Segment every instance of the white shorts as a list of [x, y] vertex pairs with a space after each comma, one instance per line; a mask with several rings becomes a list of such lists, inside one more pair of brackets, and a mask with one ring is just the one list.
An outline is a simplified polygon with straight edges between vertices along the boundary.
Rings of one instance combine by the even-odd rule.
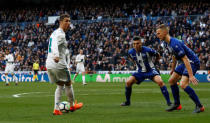
[[77, 66], [76, 71], [76, 73], [80, 73], [85, 72], [85, 70], [84, 66]]
[[71, 82], [70, 75], [70, 73], [67, 68], [63, 69], [47, 69], [49, 79], [51, 83], [64, 82]]
[[5, 72], [6, 73], [14, 73], [14, 65], [12, 64], [10, 65], [6, 65]]

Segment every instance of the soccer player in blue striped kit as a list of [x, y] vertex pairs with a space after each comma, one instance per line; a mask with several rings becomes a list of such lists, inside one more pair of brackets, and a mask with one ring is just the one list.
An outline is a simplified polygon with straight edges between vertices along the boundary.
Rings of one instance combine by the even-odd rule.
[[123, 106], [129, 106], [130, 104], [130, 99], [132, 91], [132, 86], [134, 83], [139, 84], [146, 79], [150, 79], [156, 83], [157, 83], [161, 90], [161, 91], [165, 98], [168, 105], [171, 105], [171, 103], [169, 95], [167, 88], [164, 83], [158, 71], [156, 70], [154, 65], [152, 61], [152, 57], [156, 57], [156, 61], [158, 61], [160, 57], [159, 53], [152, 49], [144, 46], [142, 46], [142, 43], [140, 37], [134, 37], [133, 40], [133, 47], [135, 48], [130, 49], [128, 52], [130, 60], [134, 62], [136, 65], [138, 69], [138, 71], [132, 74], [126, 82], [125, 93], [126, 99], [127, 100], [120, 105]]
[[[193, 101], [195, 103], [196, 107], [194, 111], [192, 112], [197, 113], [199, 113], [204, 111], [205, 110], [194, 90], [189, 86], [190, 81], [191, 82], [195, 85], [199, 84], [198, 83], [198, 81], [194, 76], [196, 72], [200, 67], [200, 61], [196, 54], [181, 41], [177, 39], [170, 36], [169, 34], [169, 30], [167, 26], [163, 24], [161, 24], [157, 29], [156, 31], [157, 37], [161, 40], [165, 41], [167, 43], [168, 47], [167, 47], [170, 53], [173, 54], [173, 58], [171, 74], [169, 81], [174, 99], [174, 104], [169, 107], [166, 111], [180, 110], [182, 107], [180, 103], [179, 89], [177, 83], [180, 79], [181, 80], [180, 83], [181, 88], [186, 92]], [[178, 65], [176, 63], [177, 61], [179, 62]], [[176, 64], [177, 66], [175, 69]]]

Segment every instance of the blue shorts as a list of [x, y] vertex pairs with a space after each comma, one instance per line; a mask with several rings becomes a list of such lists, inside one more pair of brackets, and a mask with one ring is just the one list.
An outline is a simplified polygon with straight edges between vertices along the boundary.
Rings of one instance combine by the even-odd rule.
[[[185, 66], [185, 64], [181, 64], [177, 66], [175, 70], [175, 72], [179, 74], [180, 75], [188, 76], [189, 78], [188, 72]], [[194, 76], [197, 71], [198, 69], [199, 71], [200, 65], [198, 64], [190, 63], [191, 65], [192, 71]]]
[[134, 76], [136, 78], [137, 82], [136, 84], [139, 84], [146, 79], [151, 79], [152, 80], [154, 76], [159, 75], [160, 75], [158, 71], [155, 69], [150, 70], [152, 71], [146, 72], [136, 72], [131, 75]]

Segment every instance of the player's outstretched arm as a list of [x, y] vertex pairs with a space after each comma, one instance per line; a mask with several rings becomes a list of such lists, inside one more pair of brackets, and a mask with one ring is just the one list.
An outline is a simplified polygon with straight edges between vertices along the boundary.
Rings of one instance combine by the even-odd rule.
[[159, 61], [161, 57], [159, 53], [157, 51], [156, 56], [155, 62], [159, 62]]
[[136, 63], [128, 53], [128, 60], [131, 61], [135, 66], [136, 64]]
[[186, 56], [182, 57], [182, 60], [184, 63], [188, 72], [189, 77], [189, 81], [193, 83], [195, 85], [199, 84], [198, 83], [198, 80], [194, 77], [190, 63], [188, 57], [185, 55]]

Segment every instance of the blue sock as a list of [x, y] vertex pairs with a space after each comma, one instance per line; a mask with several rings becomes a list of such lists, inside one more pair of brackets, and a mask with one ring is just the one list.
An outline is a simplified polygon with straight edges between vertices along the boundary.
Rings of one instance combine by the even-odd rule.
[[177, 84], [173, 85], [171, 85], [171, 88], [174, 99], [174, 103], [177, 105], [180, 105], [180, 98], [179, 93], [179, 89]]
[[193, 89], [189, 86], [187, 86], [184, 90], [194, 102], [197, 106], [202, 107], [202, 106], [200, 102], [198, 97]]
[[126, 103], [129, 104], [130, 104], [130, 100], [132, 89], [132, 87], [125, 87]]
[[160, 88], [162, 93], [164, 96], [166, 100], [168, 105], [172, 104], [171, 103], [168, 91], [166, 86], [165, 85], [161, 88]]

